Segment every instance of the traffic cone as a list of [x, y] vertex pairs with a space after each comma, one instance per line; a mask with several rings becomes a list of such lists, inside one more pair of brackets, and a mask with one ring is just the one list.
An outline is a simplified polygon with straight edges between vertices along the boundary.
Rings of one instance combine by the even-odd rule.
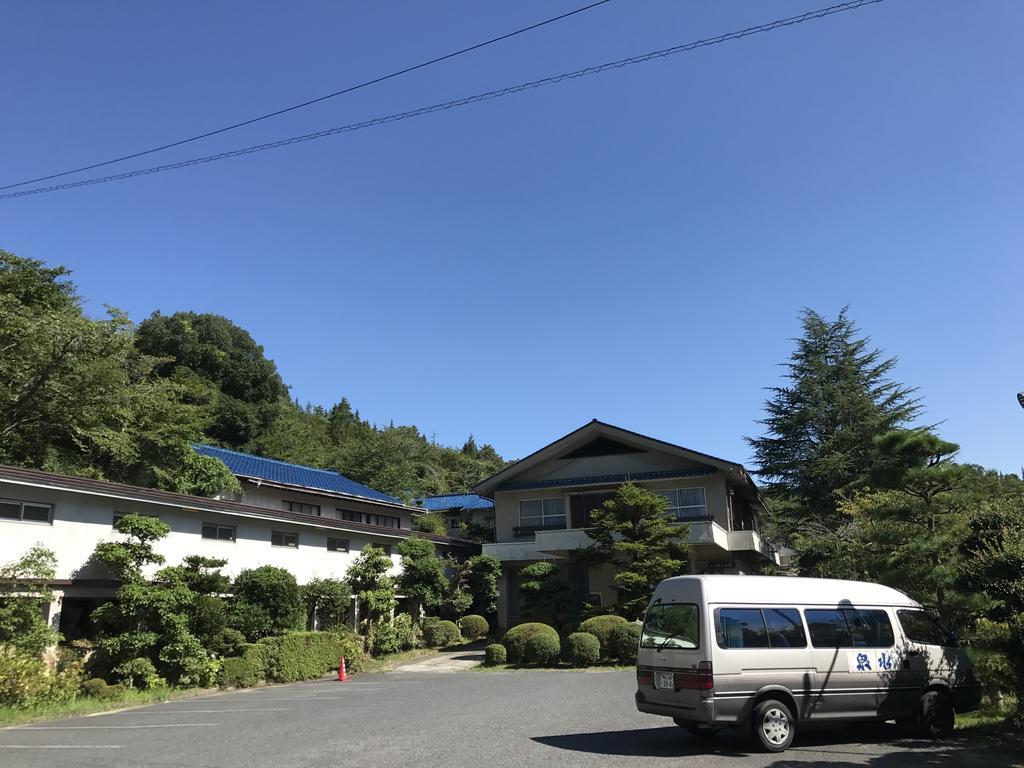
[[337, 680], [340, 682], [344, 682], [348, 681], [348, 678], [346, 670], [345, 658], [342, 656], [339, 663], [338, 674]]

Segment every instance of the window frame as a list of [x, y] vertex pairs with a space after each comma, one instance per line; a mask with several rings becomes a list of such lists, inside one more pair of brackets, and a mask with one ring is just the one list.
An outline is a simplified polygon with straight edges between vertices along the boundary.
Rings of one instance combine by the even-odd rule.
[[[347, 553], [351, 551], [351, 540], [346, 538], [342, 538], [327, 536], [326, 548], [328, 552], [343, 553]], [[335, 546], [332, 550], [331, 543], [335, 542]], [[345, 547], [343, 547], [337, 545], [343, 542]]]
[[[552, 530], [556, 530], [555, 524], [547, 522], [548, 518], [562, 518], [561, 529], [566, 529], [569, 522], [565, 497], [543, 497], [518, 500], [518, 528], [546, 529], [550, 525]], [[539, 524], [524, 523], [523, 508], [524, 503], [541, 503], [540, 515], [528, 515], [525, 519], [540, 520]], [[561, 512], [548, 514], [546, 507], [549, 502], [554, 503], [556, 502], [561, 505]]]
[[[674, 488], [668, 488], [650, 489], [654, 493], [660, 495], [670, 502], [667, 511], [674, 517], [677, 522], [683, 522], [702, 519], [709, 516], [708, 510], [706, 486], [686, 486]], [[682, 505], [678, 503], [681, 499], [678, 494], [683, 491], [699, 491], [703, 498], [703, 505]], [[683, 514], [687, 510], [700, 510], [704, 511], [700, 514]], [[665, 494], [676, 494], [674, 498], [668, 498]]]
[[[842, 606], [834, 608], [810, 607], [802, 609], [802, 614], [811, 648], [818, 650], [852, 650], [863, 649], [878, 650], [894, 648], [896, 640], [895, 632], [892, 619], [885, 608], [862, 608], [854, 606]], [[888, 645], [854, 645], [854, 631], [845, 612], [850, 611], [863, 612], [877, 612], [882, 614], [888, 624], [891, 641]], [[848, 635], [850, 639], [850, 645], [834, 645], [820, 646], [815, 644], [810, 620], [806, 613], [811, 611], [837, 613], [842, 617]]]
[[[287, 511], [294, 513], [320, 517], [322, 514], [322, 505], [305, 502], [292, 501], [284, 498], [282, 502]], [[316, 511], [314, 512], [303, 511], [302, 506]], [[298, 506], [300, 509], [293, 509], [293, 506]]]
[[[722, 650], [783, 650], [788, 649], [805, 650], [809, 647], [810, 641], [808, 628], [805, 624], [799, 608], [795, 605], [727, 605], [714, 609], [714, 624], [716, 643]], [[723, 644], [725, 638], [721, 622], [721, 612], [729, 610], [756, 610], [760, 612], [767, 642], [766, 646], [731, 646]], [[767, 622], [766, 611], [790, 611], [794, 614], [801, 632], [803, 641], [803, 645], [795, 645], [777, 646], [772, 643], [772, 632]]]
[[[297, 550], [299, 547], [299, 534], [295, 532], [272, 530], [270, 539], [272, 547]], [[280, 537], [282, 542], [279, 544], [274, 543], [274, 536]], [[294, 539], [294, 545], [286, 543], [289, 539]]]
[[[690, 651], [701, 649], [702, 613], [700, 606], [696, 603], [682, 602], [670, 602], [666, 603], [658, 602], [648, 607], [645, 613], [641, 630], [641, 636], [639, 642], [639, 647], [644, 648], [662, 650], [681, 650]], [[671, 606], [678, 606], [689, 607], [693, 609], [696, 622], [696, 627], [694, 643], [694, 647], [674, 647], [654, 645], [646, 645], [644, 641], [651, 609], [659, 608], [663, 609]]]
[[[0, 498], [0, 503], [18, 505], [18, 517], [0, 517], [0, 522], [10, 522], [25, 523], [39, 525], [52, 525], [54, 517], [54, 509], [55, 505], [51, 503], [29, 501], [6, 498]], [[41, 508], [46, 508], [48, 511], [46, 521], [41, 520], [25, 519], [25, 506]]]
[[[237, 540], [237, 526], [225, 524], [203, 522], [201, 525], [201, 539], [207, 541], [213, 541], [230, 543], [234, 544]], [[204, 535], [204, 530], [202, 530], [208, 528], [214, 528], [216, 533], [216, 537], [209, 537]], [[228, 539], [220, 537], [220, 529], [231, 530], [231, 538]]]

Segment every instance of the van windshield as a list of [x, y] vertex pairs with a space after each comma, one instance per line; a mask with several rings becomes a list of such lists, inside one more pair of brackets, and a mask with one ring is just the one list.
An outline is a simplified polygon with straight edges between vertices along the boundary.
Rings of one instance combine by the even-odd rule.
[[697, 606], [693, 604], [659, 603], [650, 607], [646, 615], [639, 646], [647, 648], [656, 648], [695, 649], [699, 647], [699, 616]]

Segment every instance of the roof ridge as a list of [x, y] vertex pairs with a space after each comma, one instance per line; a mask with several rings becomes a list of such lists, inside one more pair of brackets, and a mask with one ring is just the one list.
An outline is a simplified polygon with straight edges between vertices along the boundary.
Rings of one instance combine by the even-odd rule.
[[218, 451], [222, 451], [244, 457], [257, 459], [286, 466], [302, 468], [312, 471], [338, 475], [354, 482], [359, 482], [337, 470], [326, 469], [298, 463], [284, 461], [263, 456], [256, 454], [247, 453], [232, 449], [207, 444], [197, 443], [192, 445], [195, 447], [211, 449]]

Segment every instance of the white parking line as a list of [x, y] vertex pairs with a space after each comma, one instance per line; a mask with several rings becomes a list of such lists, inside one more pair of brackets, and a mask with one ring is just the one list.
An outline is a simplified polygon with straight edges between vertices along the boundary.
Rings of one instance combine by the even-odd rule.
[[218, 723], [179, 723], [175, 724], [151, 724], [137, 725], [83, 726], [17, 726], [7, 730], [73, 730], [96, 729], [132, 729], [165, 728], [204, 727], [212, 727], [218, 725]]
[[0, 745], [0, 749], [74, 749], [78, 750], [83, 749], [119, 749], [124, 745]]

